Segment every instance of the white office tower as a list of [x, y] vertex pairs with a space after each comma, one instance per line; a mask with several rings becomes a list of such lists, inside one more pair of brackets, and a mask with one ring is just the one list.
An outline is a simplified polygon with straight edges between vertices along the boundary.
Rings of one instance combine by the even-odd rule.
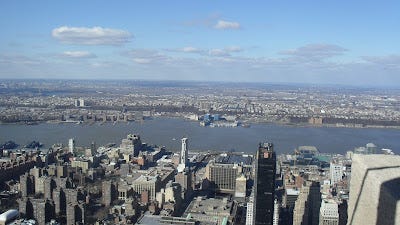
[[72, 137], [70, 140], [69, 138], [68, 148], [69, 146], [69, 151], [70, 153], [74, 153], [75, 145], [75, 141]]
[[80, 105], [78, 106], [83, 107], [85, 106], [85, 102], [84, 99], [79, 99]]
[[246, 219], [246, 225], [254, 225], [254, 195], [252, 190], [251, 196], [250, 194], [249, 201], [247, 202]]
[[321, 204], [320, 210], [319, 225], [338, 225], [339, 223], [339, 218], [338, 205], [336, 202], [332, 201], [323, 200]]
[[274, 208], [273, 221], [273, 225], [279, 225], [279, 217], [280, 209], [280, 205], [277, 199], [275, 199], [274, 202]]
[[183, 138], [181, 139], [182, 143], [180, 159], [180, 162], [178, 166], [178, 172], [183, 172], [188, 165], [188, 138]]
[[342, 170], [343, 166], [339, 163], [330, 162], [330, 174], [331, 184], [332, 186], [336, 184], [342, 180], [343, 171]]
[[183, 164], [187, 165], [188, 157], [188, 138], [182, 138], [181, 141], [182, 141], [181, 152], [181, 158], [180, 163]]
[[84, 107], [85, 106], [85, 102], [84, 99], [75, 99], [74, 104], [76, 107]]
[[350, 184], [350, 190], [348, 208], [348, 218], [347, 225], [364, 224], [384, 225], [395, 224], [400, 224], [400, 156], [396, 155], [382, 155], [378, 154], [368, 155], [359, 155], [355, 154], [352, 161], [352, 172]]

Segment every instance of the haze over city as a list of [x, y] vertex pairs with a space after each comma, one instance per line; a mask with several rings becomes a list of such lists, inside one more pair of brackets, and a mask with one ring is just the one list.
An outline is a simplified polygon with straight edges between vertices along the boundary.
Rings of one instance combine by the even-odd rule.
[[370, 2], [356, 1], [317, 2], [313, 1], [280, 2], [270, 1], [235, 2], [227, 1], [92, 1], [2, 1], [0, 9], [2, 33], [0, 40], [0, 78], [27, 79], [130, 79], [153, 80], [194, 80], [211, 81], [334, 84], [365, 86], [399, 86], [400, 45], [396, 42], [400, 39], [399, 23], [399, 1]]

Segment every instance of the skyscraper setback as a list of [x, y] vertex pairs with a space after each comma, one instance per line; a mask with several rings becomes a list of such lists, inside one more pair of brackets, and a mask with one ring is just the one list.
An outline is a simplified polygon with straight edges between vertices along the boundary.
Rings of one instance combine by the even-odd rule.
[[180, 163], [185, 165], [185, 167], [187, 166], [188, 156], [188, 145], [187, 147], [188, 142], [188, 138], [182, 138], [181, 141], [182, 141], [181, 154], [181, 159]]
[[254, 209], [254, 225], [272, 225], [273, 221], [275, 189], [276, 158], [272, 143], [260, 143], [256, 156], [255, 161], [255, 171], [254, 190], [255, 194]]
[[187, 168], [189, 167], [188, 162], [188, 138], [182, 138], [181, 140], [182, 144], [181, 149], [180, 160], [178, 168], [178, 172], [182, 172]]

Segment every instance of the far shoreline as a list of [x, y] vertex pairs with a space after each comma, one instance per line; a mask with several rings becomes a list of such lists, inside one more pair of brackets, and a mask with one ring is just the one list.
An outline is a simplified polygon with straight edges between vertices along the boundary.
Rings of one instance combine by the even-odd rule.
[[[396, 130], [400, 129], [400, 126], [394, 126], [372, 125], [344, 124], [319, 124], [299, 123], [295, 123], [274, 121], [260, 121], [256, 122], [252, 121], [244, 120], [244, 123], [250, 127], [254, 125], [274, 125], [286, 127], [316, 128], [339, 128], [362, 129], [392, 129]], [[190, 122], [199, 123], [200, 121], [191, 120], [185, 117], [179, 116], [165, 115], [167, 116], [154, 116], [142, 120], [122, 121], [97, 121], [93, 122], [77, 121], [56, 121], [52, 120], [44, 121], [35, 121], [11, 122], [6, 122], [0, 121], [0, 125], [18, 125], [33, 126], [41, 124], [69, 124], [86, 125], [90, 126], [96, 124], [106, 124], [127, 123], [134, 122], [136, 123], [141, 122], [145, 122], [146, 120], [159, 119], [179, 119]], [[237, 127], [231, 127], [234, 128], [247, 128], [249, 127], [239, 126]], [[217, 127], [210, 127], [213, 128], [219, 128]]]

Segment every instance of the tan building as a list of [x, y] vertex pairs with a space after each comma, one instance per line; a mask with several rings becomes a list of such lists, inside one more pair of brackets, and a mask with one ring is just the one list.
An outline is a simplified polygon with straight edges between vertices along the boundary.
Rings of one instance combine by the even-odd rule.
[[126, 200], [127, 198], [131, 196], [131, 187], [125, 184], [121, 184], [121, 182], [118, 186], [118, 199], [122, 200]]
[[113, 198], [114, 184], [110, 181], [103, 181], [102, 184], [102, 204], [106, 206], [110, 206], [113, 200], [114, 200]]
[[35, 176], [35, 194], [43, 193], [45, 192], [45, 188], [44, 185], [46, 177], [38, 177], [36, 178]]
[[214, 187], [216, 191], [222, 192], [223, 193], [227, 193], [234, 194], [235, 192], [236, 183], [236, 179], [238, 175], [238, 166], [234, 164], [227, 164], [215, 163], [214, 161], [210, 161], [207, 165], [206, 168], [206, 172], [205, 174], [212, 187]]
[[245, 176], [243, 174], [236, 178], [235, 193], [235, 197], [243, 198], [246, 197], [247, 184], [247, 180]]
[[184, 171], [182, 172], [178, 172], [175, 177], [175, 181], [181, 186], [181, 190], [182, 194], [181, 196], [184, 200], [192, 194], [192, 173], [189, 171]]
[[301, 189], [298, 197], [295, 203], [293, 214], [293, 225], [302, 225], [306, 224], [317, 225], [319, 224], [319, 218], [320, 206], [321, 198], [320, 187], [319, 183], [311, 182], [307, 182]]
[[71, 167], [76, 167], [81, 168], [83, 172], [85, 172], [90, 168], [92, 164], [90, 160], [86, 159], [76, 159], [71, 162]]
[[350, 191], [348, 211], [348, 220], [347, 224], [377, 224], [381, 225], [400, 224], [400, 188], [400, 156], [396, 155], [380, 155], [376, 154], [370, 155], [365, 155], [355, 154], [353, 157], [351, 178], [350, 185]]
[[155, 200], [156, 196], [156, 192], [158, 191], [159, 187], [159, 181], [158, 176], [152, 176], [142, 175], [133, 181], [132, 185], [133, 191], [139, 194], [140, 194], [144, 191], [148, 191], [150, 200]]

